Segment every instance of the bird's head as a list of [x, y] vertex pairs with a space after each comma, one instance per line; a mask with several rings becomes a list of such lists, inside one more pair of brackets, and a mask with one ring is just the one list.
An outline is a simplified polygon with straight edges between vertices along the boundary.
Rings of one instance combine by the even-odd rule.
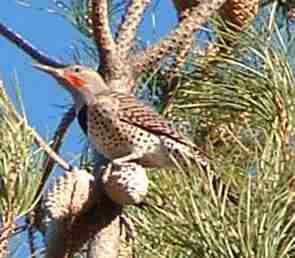
[[108, 90], [108, 87], [100, 75], [95, 71], [91, 68], [79, 65], [73, 65], [62, 68], [56, 68], [49, 66], [41, 64], [34, 64], [34, 67], [49, 74], [55, 78], [63, 87], [71, 93], [74, 99], [77, 108], [80, 108], [83, 104], [88, 104], [95, 100], [95, 96], [100, 93]]

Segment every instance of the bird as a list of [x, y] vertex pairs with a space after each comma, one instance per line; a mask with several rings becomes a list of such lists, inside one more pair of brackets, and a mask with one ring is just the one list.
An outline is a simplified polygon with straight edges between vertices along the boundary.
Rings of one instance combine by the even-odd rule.
[[36, 63], [34, 67], [54, 77], [60, 85], [68, 91], [72, 96], [76, 110], [76, 112], [82, 128], [87, 135], [90, 143], [94, 149], [103, 155], [113, 163], [118, 166], [130, 162], [134, 162], [146, 168], [180, 168], [191, 166], [193, 162], [203, 167], [208, 165], [208, 161], [193, 142], [173, 128], [166, 119], [147, 105], [142, 102], [134, 95], [121, 92], [111, 88], [106, 84], [101, 75], [91, 68], [79, 65], [71, 65], [61, 68], [57, 68], [42, 64]]

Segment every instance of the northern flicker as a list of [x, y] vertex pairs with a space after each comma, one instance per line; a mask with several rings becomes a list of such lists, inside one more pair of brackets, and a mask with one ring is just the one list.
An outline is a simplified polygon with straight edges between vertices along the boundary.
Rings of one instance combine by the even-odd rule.
[[74, 100], [76, 107], [81, 119], [87, 121], [83, 128], [87, 131], [90, 142], [96, 150], [117, 165], [127, 162], [135, 162], [145, 167], [151, 167], [166, 168], [178, 166], [187, 166], [192, 161], [203, 166], [207, 165], [206, 159], [202, 157], [194, 144], [169, 126], [168, 122], [156, 112], [149, 107], [140, 102], [135, 96], [122, 93], [110, 89], [99, 74], [93, 70], [89, 68], [77, 65], [69, 66], [65, 68], [54, 68], [36, 63], [35, 67], [53, 76], [64, 88], [70, 92]]

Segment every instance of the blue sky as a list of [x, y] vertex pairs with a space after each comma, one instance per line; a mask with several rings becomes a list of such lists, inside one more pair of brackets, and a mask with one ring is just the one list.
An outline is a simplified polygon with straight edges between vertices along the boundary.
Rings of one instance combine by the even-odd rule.
[[[69, 97], [62, 89], [58, 87], [54, 80], [32, 68], [32, 59], [5, 39], [0, 36], [0, 78], [4, 80], [11, 94], [15, 83], [15, 76], [17, 76], [26, 110], [31, 125], [36, 128], [44, 136], [53, 133], [64, 109], [57, 106], [72, 103]], [[1, 0], [0, 17], [0, 21], [4, 23], [21, 34], [35, 45], [46, 52], [50, 55], [58, 58], [68, 63], [72, 63], [71, 54], [73, 51], [73, 46], [83, 37], [66, 20], [52, 13], [47, 11], [47, 9], [58, 10], [53, 0]], [[176, 16], [169, 0], [159, 0], [154, 11], [149, 10], [143, 23], [140, 29], [141, 39], [153, 41], [169, 31], [176, 22]], [[79, 153], [79, 148], [82, 137], [82, 134], [75, 122], [65, 145], [63, 154], [65, 158], [69, 159], [73, 157], [73, 153]], [[153, 17], [156, 22], [156, 31], [152, 25]], [[19, 4], [18, 1], [28, 4], [29, 8], [23, 4]]]

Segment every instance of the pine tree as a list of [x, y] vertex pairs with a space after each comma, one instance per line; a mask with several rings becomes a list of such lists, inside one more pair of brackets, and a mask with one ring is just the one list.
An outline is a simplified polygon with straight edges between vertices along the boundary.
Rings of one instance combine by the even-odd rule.
[[[6, 93], [4, 83], [0, 83], [0, 257], [14, 257], [12, 242], [19, 233], [25, 231], [29, 237], [28, 247], [32, 257], [72, 257], [172, 257], [294, 257], [294, 143], [294, 51], [292, 34], [294, 5], [291, 1], [252, 1], [253, 6], [246, 5], [251, 1], [174, 1], [179, 20], [175, 30], [152, 46], [143, 47], [137, 42], [136, 33], [146, 8], [154, 4], [147, 0], [135, 1], [105, 1], [75, 0], [63, 14], [80, 32], [90, 40], [81, 51], [88, 54], [107, 84], [112, 88], [128, 94], [136, 94], [138, 98], [153, 105], [176, 128], [191, 139], [208, 158], [210, 166], [209, 174], [205, 175], [202, 169], [196, 167], [174, 171], [156, 169], [146, 170], [136, 164], [129, 170], [112, 170], [110, 180], [105, 182], [104, 172], [106, 168], [101, 165], [100, 155], [89, 150], [84, 152], [80, 168], [73, 168], [60, 157], [59, 151], [64, 136], [76, 115], [76, 110], [72, 107], [65, 113], [49, 147], [27, 121], [23, 111], [15, 108]], [[0, 33], [40, 63], [56, 67], [65, 67], [63, 63], [45, 54], [4, 25], [0, 24]], [[43, 190], [55, 163], [65, 171], [64, 175], [54, 179], [44, 195]], [[138, 205], [137, 184], [144, 181], [150, 185], [147, 195]], [[206, 48], [199, 45], [200, 35], [195, 35], [205, 23], [208, 31], [209, 41]], [[37, 238], [46, 240], [45, 250], [38, 250], [35, 243]], [[121, 24], [113, 23], [113, 16], [124, 15]]]

